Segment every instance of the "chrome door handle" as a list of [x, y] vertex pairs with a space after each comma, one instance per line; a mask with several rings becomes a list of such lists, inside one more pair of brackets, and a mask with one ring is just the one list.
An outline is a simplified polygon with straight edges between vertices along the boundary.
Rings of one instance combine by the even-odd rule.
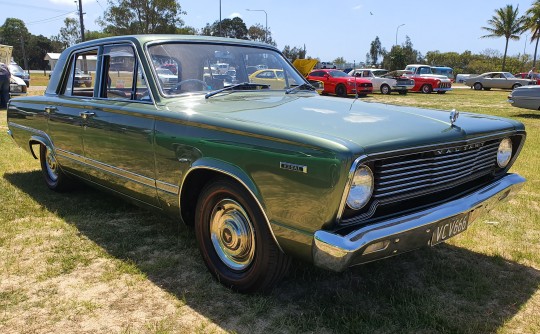
[[96, 115], [95, 114], [94, 112], [86, 111], [82, 111], [84, 112], [80, 112], [79, 115], [85, 120]]

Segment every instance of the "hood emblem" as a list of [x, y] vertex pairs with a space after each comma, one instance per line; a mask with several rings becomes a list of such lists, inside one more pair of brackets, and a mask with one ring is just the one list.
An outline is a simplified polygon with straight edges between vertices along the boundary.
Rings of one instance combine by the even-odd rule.
[[456, 111], [454, 108], [450, 113], [449, 117], [452, 127], [457, 120], [459, 116], [459, 111]]
[[307, 166], [289, 163], [287, 162], [280, 162], [280, 168], [286, 170], [304, 173], [307, 173]]

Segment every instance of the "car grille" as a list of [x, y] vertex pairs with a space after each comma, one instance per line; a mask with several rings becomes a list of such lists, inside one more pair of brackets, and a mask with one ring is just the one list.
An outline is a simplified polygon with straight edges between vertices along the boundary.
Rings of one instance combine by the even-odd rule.
[[439, 85], [440, 88], [451, 88], [451, 82], [441, 82]]
[[362, 83], [357, 85], [360, 87], [372, 87], [372, 83]]
[[496, 158], [498, 147], [498, 140], [488, 142], [430, 152], [420, 153], [393, 158], [383, 159], [375, 162], [375, 186], [374, 199], [381, 201], [393, 200], [414, 197], [448, 188], [463, 183], [490, 173], [494, 170], [496, 163]]

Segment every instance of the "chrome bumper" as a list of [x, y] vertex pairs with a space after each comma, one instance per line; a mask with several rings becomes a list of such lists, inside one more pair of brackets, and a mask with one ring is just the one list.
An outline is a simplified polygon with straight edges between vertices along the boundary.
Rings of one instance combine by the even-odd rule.
[[498, 203], [506, 199], [520, 190], [526, 179], [517, 174], [507, 174], [506, 176], [468, 195], [422, 211], [370, 225], [364, 226], [344, 236], [321, 230], [315, 232], [312, 249], [313, 260], [316, 266], [335, 271], [342, 271], [351, 266], [377, 260], [412, 250], [431, 244], [432, 235], [435, 227], [445, 220], [468, 213], [469, 217], [469, 224], [480, 215], [489, 211]]

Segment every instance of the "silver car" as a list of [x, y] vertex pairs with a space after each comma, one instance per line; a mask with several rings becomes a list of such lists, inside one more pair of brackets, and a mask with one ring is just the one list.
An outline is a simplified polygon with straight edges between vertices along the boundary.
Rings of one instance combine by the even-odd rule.
[[512, 73], [508, 72], [488, 72], [482, 74], [478, 76], [471, 76], [465, 80], [465, 85], [466, 85], [476, 90], [490, 90], [491, 88], [506, 89], [515, 89], [522, 86], [535, 85], [536, 81], [532, 80], [519, 78], [515, 77]]
[[540, 110], [540, 85], [536, 85], [534, 86], [520, 87], [514, 90], [510, 93], [508, 97], [508, 101], [511, 105], [515, 107], [536, 110]]

